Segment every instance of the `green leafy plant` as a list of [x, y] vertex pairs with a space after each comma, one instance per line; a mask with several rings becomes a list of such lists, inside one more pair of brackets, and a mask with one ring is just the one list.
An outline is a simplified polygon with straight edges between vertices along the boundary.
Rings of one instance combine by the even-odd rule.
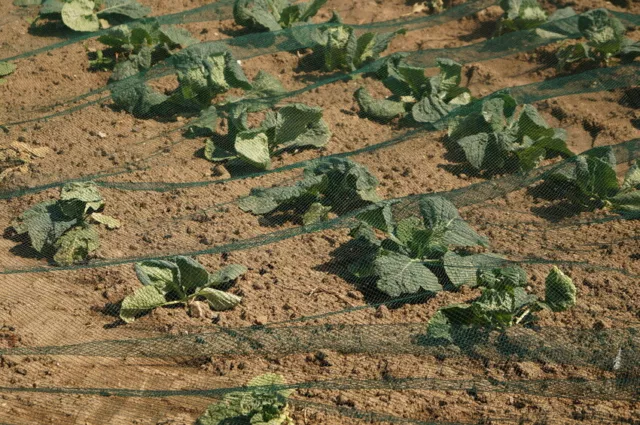
[[504, 13], [498, 22], [497, 34], [500, 35], [508, 32], [524, 30], [534, 28], [542, 24], [547, 21], [547, 15], [540, 5], [537, 0], [500, 0], [500, 6], [504, 11]]
[[381, 53], [385, 51], [392, 40], [396, 35], [406, 33], [404, 29], [388, 33], [380, 33], [368, 32], [358, 36], [352, 27], [345, 25], [333, 25], [321, 27], [311, 35], [314, 43], [312, 47], [313, 53], [308, 60], [322, 65], [323, 70], [328, 71], [338, 70], [353, 71], [361, 67], [368, 62], [378, 59]]
[[213, 162], [229, 162], [232, 166], [240, 164], [246, 164], [256, 169], [262, 170], [270, 168], [272, 156], [276, 156], [285, 151], [311, 147], [316, 148], [324, 146], [330, 139], [331, 133], [327, 124], [322, 118], [322, 108], [309, 106], [299, 103], [280, 106], [277, 111], [271, 110], [266, 111], [264, 119], [257, 127], [249, 127], [248, 121], [249, 108], [243, 104], [227, 115], [228, 135], [205, 140], [204, 157]]
[[13, 228], [18, 235], [28, 234], [31, 247], [44, 256], [51, 257], [58, 265], [68, 265], [78, 262], [87, 260], [88, 256], [99, 247], [99, 238], [98, 233], [93, 224], [103, 224], [109, 229], [119, 228], [120, 224], [118, 220], [102, 214], [105, 204], [95, 184], [91, 182], [79, 182], [65, 184], [61, 190], [59, 199], [42, 202], [23, 212], [12, 224]]
[[216, 288], [225, 289], [247, 271], [246, 267], [234, 264], [225, 267], [211, 274], [199, 263], [190, 257], [178, 256], [165, 260], [150, 260], [136, 263], [134, 267], [138, 278], [144, 287], [136, 289], [134, 293], [123, 299], [120, 311], [120, 318], [127, 323], [134, 321], [136, 317], [158, 307], [179, 304], [186, 304], [193, 300], [199, 299], [206, 299], [212, 309], [219, 311], [231, 309], [241, 301], [241, 297]]
[[111, 77], [112, 82], [129, 77], [149, 68], [156, 63], [172, 55], [177, 49], [187, 47], [198, 42], [187, 30], [172, 25], [162, 26], [155, 20], [116, 26], [112, 28], [105, 34], [98, 37], [98, 41], [107, 46], [107, 49], [98, 51], [96, 60], [91, 66], [114, 67], [114, 71]]
[[450, 120], [448, 124], [448, 138], [453, 147], [461, 152], [470, 166], [477, 171], [485, 171], [491, 173], [510, 171], [515, 169], [528, 170], [534, 169], [542, 159], [558, 155], [571, 156], [572, 152], [566, 147], [566, 133], [563, 129], [551, 128], [532, 105], [525, 105], [516, 114], [516, 101], [509, 94], [500, 94], [475, 103]]
[[210, 107], [213, 98], [233, 88], [240, 88], [246, 90], [251, 90], [252, 86], [238, 63], [230, 52], [205, 45], [195, 45], [183, 50], [174, 56], [177, 70], [178, 87], [168, 95], [156, 91], [147, 85], [143, 79], [135, 76], [114, 84], [111, 92], [115, 107], [124, 110], [138, 117], [165, 116], [185, 112], [189, 113], [198, 112]]
[[582, 14], [578, 19], [578, 28], [587, 41], [559, 48], [556, 54], [558, 70], [565, 69], [568, 65], [589, 62], [593, 62], [598, 65], [604, 64], [608, 65], [613, 57], [619, 58], [624, 62], [630, 62], [640, 55], [640, 43], [624, 36], [626, 32], [625, 26], [605, 9], [595, 9]]
[[290, 0], [236, 0], [233, 9], [233, 14], [236, 24], [247, 28], [252, 31], [258, 32], [263, 31], [277, 31], [297, 25], [306, 23], [311, 18], [316, 15], [320, 8], [325, 4], [327, 0], [314, 0], [307, 2], [293, 4]]
[[228, 393], [224, 396], [220, 402], [210, 405], [205, 413], [197, 419], [196, 425], [222, 425], [226, 424], [249, 425], [293, 425], [293, 421], [289, 415], [289, 408], [286, 399], [292, 394], [293, 390], [287, 389], [276, 389], [272, 387], [286, 385], [284, 378], [277, 374], [268, 373], [256, 377], [250, 380], [245, 391]]
[[578, 155], [545, 178], [546, 182], [551, 184], [553, 189], [557, 194], [584, 208], [605, 208], [622, 213], [629, 218], [640, 218], [640, 159], [636, 161], [626, 174], [621, 186], [618, 182], [615, 169], [617, 163], [612, 147], [599, 147], [591, 150], [584, 154]]
[[46, 19], [50, 21], [60, 21], [67, 27], [75, 31], [86, 32], [97, 31], [101, 28], [106, 28], [110, 25], [128, 20], [143, 18], [151, 12], [150, 8], [139, 3], [135, 0], [45, 0], [42, 4], [39, 14], [38, 20], [42, 19]]
[[526, 288], [528, 284], [526, 272], [520, 266], [509, 267], [478, 271], [475, 286], [481, 289], [481, 295], [471, 303], [455, 304], [440, 308], [429, 322], [426, 336], [431, 342], [467, 343], [459, 339], [464, 339], [470, 330], [501, 330], [519, 324], [529, 324], [535, 322], [536, 318], [534, 313], [546, 309], [556, 312], [565, 311], [576, 304], [576, 288], [571, 279], [555, 266], [545, 279], [545, 298], [543, 302], [534, 295], [527, 292]]
[[[443, 284], [455, 288], [471, 283], [478, 268], [498, 264], [504, 259], [492, 254], [467, 254], [463, 249], [471, 247], [484, 247], [488, 245], [488, 240], [474, 231], [460, 216], [454, 205], [444, 198], [435, 196], [419, 200], [420, 218], [414, 216], [395, 221], [389, 204], [376, 205], [356, 216], [361, 222], [349, 232], [353, 239], [333, 252], [340, 262], [347, 262], [347, 269], [353, 276], [373, 283], [374, 288], [390, 297], [426, 292], [433, 293], [443, 290]], [[384, 234], [382, 240], [376, 230]]]
[[265, 188], [252, 188], [249, 196], [239, 199], [238, 206], [244, 211], [259, 215], [292, 212], [306, 225], [315, 223], [326, 219], [329, 211], [342, 214], [381, 200], [375, 191], [379, 181], [365, 167], [349, 160], [338, 158], [329, 158], [316, 161], [304, 169], [303, 179], [292, 186]]
[[403, 61], [404, 55], [393, 55], [373, 71], [393, 94], [392, 98], [380, 100], [373, 98], [365, 88], [361, 87], [355, 93], [355, 97], [364, 116], [376, 120], [385, 122], [398, 116], [403, 116], [409, 111], [413, 121], [423, 123], [434, 123], [446, 115], [455, 108], [461, 105], [466, 105], [472, 101], [472, 97], [468, 89], [460, 86], [462, 65], [448, 59], [438, 59], [437, 64], [440, 69], [439, 75], [427, 78], [422, 68], [410, 66]]

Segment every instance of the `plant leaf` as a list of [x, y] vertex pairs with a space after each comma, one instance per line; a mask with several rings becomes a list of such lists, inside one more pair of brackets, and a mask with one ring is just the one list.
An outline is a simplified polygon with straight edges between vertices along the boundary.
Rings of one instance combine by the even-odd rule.
[[80, 261], [84, 261], [88, 256], [92, 252], [99, 248], [99, 238], [98, 234], [92, 226], [78, 226], [67, 231], [59, 238], [55, 241], [54, 246], [56, 250], [53, 260], [60, 265], [70, 265]]
[[59, 205], [63, 213], [68, 217], [82, 219], [87, 213], [98, 211], [104, 207], [104, 201], [101, 196], [95, 183], [91, 182], [73, 182], [65, 184], [61, 189]]
[[199, 291], [198, 291], [197, 295], [206, 298], [212, 309], [216, 311], [222, 311], [231, 309], [241, 302], [241, 297], [227, 292], [222, 291], [212, 288], [205, 288]]
[[609, 201], [611, 204], [611, 209], [619, 212], [636, 213], [632, 215], [626, 214], [627, 218], [632, 218], [636, 216], [640, 213], [640, 190], [633, 190], [635, 191], [622, 192], [609, 199]]
[[93, 212], [89, 217], [93, 222], [105, 225], [106, 229], [112, 230], [117, 229], [121, 227], [121, 222], [114, 218], [97, 212]]
[[214, 134], [217, 126], [218, 117], [216, 108], [212, 105], [206, 109], [202, 110], [199, 116], [190, 123], [187, 131], [190, 136], [195, 137], [209, 137]]
[[403, 294], [413, 294], [422, 290], [429, 292], [438, 292], [442, 290], [442, 286], [438, 282], [438, 278], [427, 268], [422, 263], [404, 255], [392, 252], [378, 257], [374, 261], [373, 265], [375, 273], [379, 278], [376, 283], [377, 289], [392, 297], [397, 297]]
[[140, 288], [137, 288], [133, 294], [125, 297], [121, 305], [119, 316], [124, 322], [129, 323], [133, 322], [137, 316], [155, 308], [164, 305], [167, 301], [164, 295], [157, 286], [144, 286]]
[[390, 233], [393, 228], [393, 221], [391, 208], [388, 202], [381, 204], [377, 204], [370, 207], [356, 216], [357, 219], [366, 223], [372, 227], [387, 233]]
[[620, 189], [621, 192], [627, 192], [636, 189], [640, 189], [640, 160], [636, 160], [636, 161], [629, 169], [625, 175], [623, 183]]
[[246, 162], [259, 169], [268, 169], [271, 165], [268, 136], [260, 129], [256, 130], [250, 130], [241, 132], [236, 135], [235, 150], [239, 157]]
[[488, 239], [479, 235], [462, 219], [454, 205], [449, 201], [444, 198], [437, 196], [431, 196], [422, 199], [420, 202], [420, 209], [426, 228], [435, 229], [441, 226], [446, 226], [446, 231], [444, 239], [445, 243], [460, 246], [488, 246]]
[[317, 107], [313, 107], [298, 103], [283, 106], [279, 110], [276, 118], [275, 145], [281, 145], [286, 149], [304, 147], [308, 146], [319, 147], [324, 146], [328, 141], [331, 135], [326, 124], [322, 119], [322, 108]]
[[170, 260], [178, 266], [180, 278], [180, 284], [185, 294], [189, 294], [194, 293], [197, 289], [206, 287], [209, 282], [209, 272], [198, 262], [191, 257], [177, 256]]
[[331, 206], [325, 206], [318, 202], [313, 202], [309, 207], [303, 216], [303, 225], [307, 225], [314, 224], [321, 221], [326, 221], [328, 214], [331, 210]]
[[12, 74], [16, 69], [16, 68], [15, 64], [9, 62], [1, 61], [0, 62], [0, 77], [3, 77]]
[[68, 230], [77, 224], [78, 220], [74, 218], [69, 218], [64, 215], [56, 201], [47, 201], [36, 205], [25, 211], [16, 219], [12, 225], [18, 234], [28, 233], [32, 248], [44, 255], [48, 249], [52, 248], [55, 241], [63, 235]]
[[238, 201], [239, 208], [246, 212], [251, 212], [258, 215], [267, 214], [279, 208], [293, 207], [300, 204], [309, 205], [308, 200], [315, 201], [320, 193], [327, 186], [327, 180], [326, 176], [320, 175], [315, 176], [310, 176], [290, 187], [256, 188], [252, 188], [249, 196], [242, 198]]
[[275, 96], [286, 93], [286, 90], [278, 78], [274, 76], [261, 69], [251, 83], [252, 87], [250, 93], [256, 94], [262, 96]]
[[384, 99], [374, 99], [369, 93], [366, 88], [360, 87], [354, 94], [357, 102], [364, 116], [370, 119], [384, 122], [389, 121], [394, 118], [405, 114], [405, 104], [401, 102]]
[[156, 91], [144, 83], [141, 79], [131, 77], [113, 85], [111, 92], [112, 98], [116, 107], [125, 110], [133, 115], [137, 117], [149, 117], [161, 111], [161, 106], [168, 100], [167, 96]]
[[234, 281], [247, 272], [248, 269], [245, 266], [237, 264], [231, 264], [215, 272], [210, 274], [208, 284], [208, 286], [213, 287], [217, 287], [226, 285]]
[[161, 292], [166, 295], [172, 292], [176, 292], [177, 294], [184, 295], [181, 286], [180, 270], [176, 264], [172, 262], [163, 260], [147, 260], [135, 264], [134, 269], [138, 278], [143, 285], [156, 287]]
[[256, 31], [277, 31], [283, 29], [279, 23], [281, 8], [274, 2], [267, 0], [239, 0], [234, 3], [233, 14], [236, 24], [247, 27]]
[[565, 311], [576, 304], [576, 288], [571, 279], [562, 272], [561, 270], [554, 266], [546, 278], [545, 283], [545, 302], [554, 312]]
[[98, 14], [99, 16], [120, 15], [132, 19], [139, 19], [151, 13], [151, 8], [142, 5], [135, 0], [102, 0], [104, 7]]
[[94, 12], [95, 5], [93, 1], [89, 0], [73, 0], [64, 3], [61, 12], [62, 20], [65, 25], [75, 31], [90, 32], [99, 30], [100, 26], [97, 15]]

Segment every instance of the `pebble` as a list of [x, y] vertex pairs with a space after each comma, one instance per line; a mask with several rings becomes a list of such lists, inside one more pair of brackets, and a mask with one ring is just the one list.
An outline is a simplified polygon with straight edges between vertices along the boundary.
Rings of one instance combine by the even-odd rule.
[[262, 315], [255, 317], [254, 323], [261, 326], [266, 324], [267, 322], [268, 324], [268, 319], [266, 316]]
[[195, 301], [189, 304], [189, 315], [194, 318], [201, 318], [205, 317], [207, 305], [204, 302], [200, 301]]
[[103, 132], [98, 132], [97, 135], [99, 138], [104, 139], [107, 137], [107, 134]]
[[379, 319], [387, 317], [389, 313], [389, 308], [384, 305], [380, 305], [376, 310], [374, 316]]

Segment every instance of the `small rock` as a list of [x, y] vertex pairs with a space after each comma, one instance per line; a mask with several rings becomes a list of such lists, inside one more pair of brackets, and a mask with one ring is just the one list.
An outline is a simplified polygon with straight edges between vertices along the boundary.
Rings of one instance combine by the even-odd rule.
[[103, 132], [98, 132], [97, 135], [99, 138], [104, 139], [107, 137], [107, 134]]
[[355, 299], [362, 299], [362, 294], [358, 292], [350, 290], [345, 294], [349, 297]]
[[252, 284], [253, 289], [257, 290], [261, 290], [265, 289], [265, 286], [262, 284], [258, 282], [256, 282]]
[[227, 171], [223, 165], [218, 164], [218, 165], [213, 166], [211, 169], [211, 175], [215, 177], [218, 177], [223, 176], [227, 174]]
[[199, 301], [193, 301], [189, 306], [189, 315], [194, 318], [201, 318], [205, 317], [207, 305], [203, 302]]
[[380, 305], [376, 310], [374, 316], [379, 319], [387, 317], [389, 313], [389, 308], [384, 305]]
[[255, 317], [254, 323], [261, 326], [266, 324], [267, 322], [268, 324], [268, 319], [266, 316], [262, 315]]
[[23, 368], [19, 367], [17, 367], [16, 369], [15, 367], [15, 372], [21, 375], [27, 375], [27, 370]]

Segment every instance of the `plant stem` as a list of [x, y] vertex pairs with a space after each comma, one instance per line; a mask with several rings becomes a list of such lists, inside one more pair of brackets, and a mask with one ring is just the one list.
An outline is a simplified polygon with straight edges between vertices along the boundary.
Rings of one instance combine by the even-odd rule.
[[518, 317], [515, 323], [516, 325], [520, 323], [531, 311], [531, 309], [529, 308], [527, 308], [520, 317]]

